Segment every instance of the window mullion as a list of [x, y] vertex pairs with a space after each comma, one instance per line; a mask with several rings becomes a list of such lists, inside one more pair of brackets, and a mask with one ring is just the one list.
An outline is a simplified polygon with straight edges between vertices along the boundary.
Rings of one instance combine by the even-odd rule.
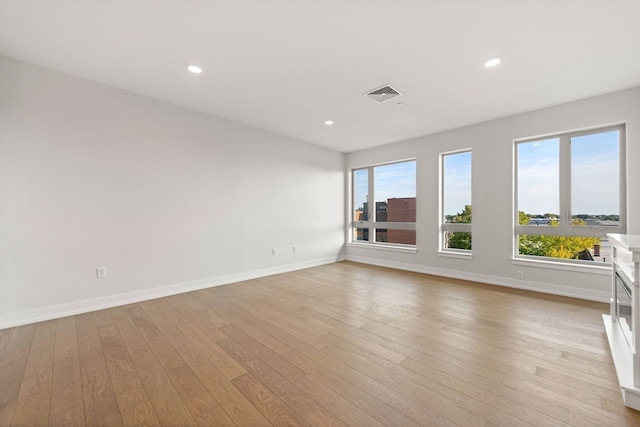
[[445, 155], [440, 153], [439, 160], [439, 202], [439, 226], [440, 224], [438, 248], [442, 249], [445, 247], [445, 243], [444, 232], [446, 231], [444, 226], [446, 222], [445, 216], [445, 212], [444, 203], [445, 199], [444, 170]]
[[559, 227], [569, 234], [571, 226], [571, 143], [571, 139], [570, 135], [560, 135], [559, 151], [559, 160], [560, 164], [559, 173], [559, 199], [560, 197], [559, 206], [560, 212]]
[[369, 167], [368, 178], [368, 192], [369, 196], [368, 205], [368, 216], [371, 226], [369, 229], [369, 242], [376, 242], [376, 232], [375, 223], [377, 220], [376, 216], [375, 187], [375, 167]]
[[376, 216], [375, 201], [375, 190], [374, 186], [375, 178], [374, 173], [375, 175], [375, 169], [370, 166], [368, 176], [368, 192], [369, 196], [368, 205], [369, 212], [368, 213], [368, 217], [372, 223], [376, 221], [375, 214]]
[[619, 190], [620, 197], [619, 204], [619, 233], [625, 233], [627, 224], [627, 203], [626, 194], [627, 190], [626, 167], [626, 130], [624, 126], [620, 126], [617, 128], [619, 131], [619, 170], [620, 176], [626, 178], [620, 179]]

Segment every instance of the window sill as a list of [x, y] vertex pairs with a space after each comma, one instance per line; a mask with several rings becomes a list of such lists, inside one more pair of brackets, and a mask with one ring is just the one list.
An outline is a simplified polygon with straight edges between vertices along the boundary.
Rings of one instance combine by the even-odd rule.
[[417, 253], [417, 247], [396, 245], [380, 243], [367, 243], [353, 242], [349, 242], [347, 246], [352, 247], [371, 249], [390, 251], [406, 253]]
[[473, 253], [469, 252], [448, 251], [444, 251], [440, 250], [442, 251], [438, 251], [437, 255], [441, 257], [451, 258], [462, 259], [471, 260], [473, 257]]
[[599, 263], [597, 265], [576, 263], [557, 261], [545, 259], [537, 260], [538, 259], [514, 258], [511, 259], [513, 265], [516, 265], [542, 268], [587, 273], [611, 276], [611, 264]]

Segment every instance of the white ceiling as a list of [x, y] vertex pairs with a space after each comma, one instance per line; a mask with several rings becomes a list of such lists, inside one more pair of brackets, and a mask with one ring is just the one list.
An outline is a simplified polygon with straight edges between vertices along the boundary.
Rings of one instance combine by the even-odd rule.
[[[271, 1], [114, 1], [0, 0], [0, 50], [1, 54], [333, 149], [349, 152], [640, 85], [640, 1]], [[402, 96], [378, 105], [362, 94], [387, 83], [402, 92]], [[503, 59], [498, 67], [486, 70], [482, 63], [495, 55]], [[201, 75], [188, 74], [186, 66], [193, 63], [205, 68]], [[329, 128], [322, 123], [328, 118], [336, 122]]]

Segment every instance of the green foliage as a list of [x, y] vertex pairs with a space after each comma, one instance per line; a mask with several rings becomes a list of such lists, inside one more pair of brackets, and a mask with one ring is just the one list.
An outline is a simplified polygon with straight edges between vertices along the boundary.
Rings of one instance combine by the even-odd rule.
[[465, 205], [463, 211], [459, 213], [454, 217], [452, 222], [455, 223], [471, 223], [472, 221], [472, 206], [470, 205]]
[[530, 223], [530, 219], [528, 215], [522, 211], [519, 211], [519, 225], [527, 225]]
[[[593, 246], [600, 243], [600, 239], [592, 237], [545, 236], [541, 235], [519, 235], [519, 253], [522, 255], [527, 255], [571, 259], [577, 259], [580, 252], [593, 248]], [[519, 211], [519, 225], [525, 225], [529, 224], [529, 218], [524, 212]], [[572, 225], [577, 226], [583, 226], [587, 223], [579, 218], [572, 219]], [[549, 226], [559, 226], [558, 220], [553, 220], [549, 222]]]
[[448, 248], [471, 250], [472, 246], [471, 237], [471, 233], [465, 232], [452, 232], [449, 239], [448, 244]]
[[[549, 236], [541, 235], [519, 235], [519, 254], [526, 255], [570, 259], [577, 259], [579, 255], [582, 251], [592, 249], [595, 245], [600, 243], [600, 239], [591, 237]], [[471, 233], [465, 232], [453, 232], [449, 234], [448, 244], [448, 248], [471, 250], [472, 246]], [[472, 215], [472, 205], [465, 205], [464, 209], [453, 217], [451, 223], [471, 223]], [[519, 225], [526, 225], [530, 224], [530, 217], [524, 211], [519, 211], [518, 220]], [[559, 226], [559, 222], [555, 214], [548, 213], [543, 216], [550, 219], [548, 226], [553, 227]], [[573, 226], [585, 226], [586, 222], [580, 218], [575, 218], [571, 221]]]
[[[449, 237], [448, 242], [448, 248], [471, 250], [472, 244], [471, 237], [471, 233], [465, 232], [452, 232]], [[464, 210], [456, 215], [451, 222], [454, 223], [471, 223], [472, 217], [472, 205], [465, 205]]]

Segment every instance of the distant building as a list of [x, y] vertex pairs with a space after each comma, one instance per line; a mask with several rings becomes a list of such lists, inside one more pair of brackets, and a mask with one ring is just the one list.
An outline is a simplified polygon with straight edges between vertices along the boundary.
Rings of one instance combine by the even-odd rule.
[[[387, 200], [387, 222], [416, 222], [416, 197], [410, 198], [393, 198]], [[389, 242], [394, 243], [416, 245], [416, 230], [407, 230], [389, 229], [387, 232], [387, 238]]]
[[[375, 202], [376, 209], [375, 216], [376, 222], [416, 222], [416, 197], [410, 198], [393, 198], [389, 199], [385, 202]], [[416, 245], [416, 230], [377, 229], [376, 234], [376, 242], [383, 242]], [[359, 221], [368, 221], [368, 202], [364, 202], [363, 206], [363, 210], [355, 211], [354, 220]], [[358, 228], [356, 231], [356, 240], [369, 241], [369, 229], [365, 228]]]

